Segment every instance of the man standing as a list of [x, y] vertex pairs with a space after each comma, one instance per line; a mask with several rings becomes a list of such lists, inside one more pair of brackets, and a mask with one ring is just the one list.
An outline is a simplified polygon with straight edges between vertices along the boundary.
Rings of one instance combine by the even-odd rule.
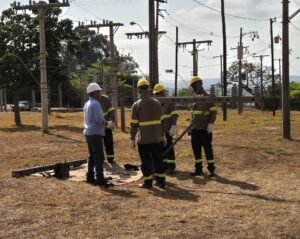
[[[167, 143], [163, 150], [164, 151], [170, 147], [172, 145], [173, 141], [173, 136], [175, 135], [176, 131], [176, 124], [178, 116], [178, 114], [176, 110], [175, 109], [175, 103], [169, 102], [171, 103], [168, 103], [162, 104], [162, 121], [167, 141]], [[166, 172], [170, 174], [174, 174], [176, 166], [175, 161], [175, 154], [173, 146], [166, 154], [167, 155], [163, 155], [163, 160], [165, 167]], [[165, 89], [163, 85], [161, 84], [156, 84], [154, 87], [153, 92], [155, 96], [160, 97], [165, 97], [166, 95]]]
[[[215, 164], [213, 151], [212, 144], [212, 135], [214, 123], [216, 119], [217, 110], [213, 103], [197, 102], [193, 104], [192, 109], [191, 134], [192, 147], [195, 159], [195, 171], [191, 175], [195, 176], [199, 175], [203, 175], [202, 156], [201, 149], [203, 146], [207, 162], [207, 168], [209, 172], [209, 176], [214, 176], [215, 167], [214, 164]], [[203, 88], [203, 83], [199, 76], [193, 76], [190, 82], [190, 85], [194, 93], [194, 97], [201, 96], [206, 96], [208, 95]]]
[[113, 106], [112, 105], [110, 98], [107, 96], [102, 94], [102, 90], [100, 93], [100, 99], [99, 101], [102, 107], [104, 117], [107, 122], [107, 124], [105, 130], [105, 135], [103, 138], [105, 149], [107, 161], [108, 163], [113, 164], [115, 163], [114, 158], [114, 145], [113, 134], [112, 132], [115, 128], [115, 110]]
[[162, 159], [162, 151], [161, 142], [166, 140], [163, 132], [161, 118], [161, 106], [159, 101], [150, 97], [149, 82], [145, 79], [139, 79], [137, 86], [140, 98], [132, 106], [130, 137], [130, 147], [135, 148], [135, 138], [138, 133], [138, 149], [142, 164], [141, 167], [144, 179], [144, 183], [138, 186], [142, 188], [152, 188], [153, 177], [155, 174], [156, 181], [156, 185], [161, 188], [165, 188], [165, 180], [164, 167]]
[[[87, 87], [87, 92], [89, 99], [84, 106], [84, 133], [88, 147], [89, 154], [88, 163], [88, 170], [86, 179], [87, 183], [96, 184], [102, 187], [106, 187], [113, 186], [113, 184], [109, 182], [104, 178], [103, 169], [103, 162], [104, 158], [103, 147], [102, 139], [105, 134], [105, 126], [106, 122], [104, 118], [101, 106], [99, 102], [101, 87], [96, 83], [90, 83]], [[94, 175], [94, 167], [96, 170], [96, 181]]]

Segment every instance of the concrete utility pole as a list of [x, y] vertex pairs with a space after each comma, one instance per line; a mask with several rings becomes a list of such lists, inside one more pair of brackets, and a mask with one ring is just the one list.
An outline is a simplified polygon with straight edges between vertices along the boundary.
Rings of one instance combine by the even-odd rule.
[[[209, 44], [207, 45], [210, 46], [212, 42], [212, 40], [198, 41], [197, 42], [194, 38], [192, 42], [179, 42], [175, 44], [180, 47], [181, 46], [186, 47], [186, 45], [193, 45], [192, 55], [193, 57], [193, 76], [197, 76], [198, 74], [198, 52], [197, 48], [203, 43]], [[198, 45], [198, 46], [196, 45], [197, 43]]]
[[34, 10], [38, 10], [39, 22], [39, 29], [40, 35], [39, 33], [40, 51], [40, 78], [41, 76], [40, 83], [41, 98], [42, 116], [42, 132], [47, 134], [48, 130], [48, 97], [47, 74], [46, 53], [45, 30], [45, 18], [44, 13], [46, 9], [64, 7], [69, 7], [69, 0], [65, 0], [61, 3], [57, 1], [51, 1], [47, 5], [47, 3], [43, 1], [39, 1], [38, 3], [33, 2], [30, 0], [29, 5], [25, 5], [21, 6], [19, 2], [15, 2], [10, 6], [16, 10], [27, 10], [25, 9]]
[[283, 125], [283, 138], [287, 139], [291, 139], [290, 128], [290, 111], [289, 98], [290, 92], [289, 85], [290, 87], [289, 80], [289, 21], [294, 17], [300, 12], [300, 9], [299, 9], [289, 17], [289, 0], [283, 0], [282, 2], [283, 6], [282, 17], [282, 103]]
[[[155, 84], [159, 83], [158, 75], [158, 35], [159, 25], [158, 21], [159, 17], [159, 3], [167, 3], [167, 1], [165, 0], [149, 0], [149, 64], [150, 62], [149, 69], [149, 73], [150, 87], [153, 88]], [[156, 11], [155, 8], [155, 1], [156, 3]]]
[[222, 64], [223, 60], [223, 55], [219, 55], [221, 56], [215, 56], [212, 58], [220, 58], [220, 80], [221, 88], [222, 96], [224, 96], [224, 88], [223, 75], [223, 71], [222, 67], [223, 63]]
[[176, 43], [175, 48], [175, 96], [177, 96], [177, 91], [178, 75], [178, 26], [176, 26], [176, 41], [175, 45]]
[[272, 78], [272, 109], [273, 115], [274, 117], [276, 113], [275, 104], [275, 85], [274, 68], [274, 55], [273, 32], [273, 22], [277, 19], [274, 19], [270, 18], [270, 31], [271, 47], [271, 62]]
[[96, 24], [96, 21], [91, 21], [91, 25], [86, 25], [80, 24], [80, 27], [93, 28], [97, 28], [97, 30], [104, 27], [109, 27], [110, 43], [110, 53], [111, 73], [111, 85], [110, 83], [111, 88], [112, 100], [112, 104], [115, 109], [115, 122], [116, 126], [118, 126], [117, 113], [118, 103], [118, 99], [117, 78], [117, 64], [115, 56], [116, 51], [114, 43], [114, 35], [120, 26], [124, 26], [124, 24], [120, 23], [114, 23], [111, 21], [103, 20], [103, 24]]
[[[243, 41], [243, 36], [247, 35], [247, 34], [251, 35], [253, 41], [255, 39], [253, 38], [258, 38], [258, 34], [257, 31], [254, 31], [243, 33], [242, 28], [240, 28], [240, 40], [237, 48], [230, 48], [233, 49], [237, 49], [237, 54], [239, 62], [239, 71], [238, 90], [238, 96], [242, 96], [243, 89], [242, 76], [241, 72], [242, 68], [242, 62], [244, 51], [244, 49], [247, 49], [248, 47], [249, 46], [245, 47], [243, 45], [242, 39]], [[239, 102], [238, 105], [238, 114], [241, 114], [243, 111], [243, 106], [242, 102]]]
[[[223, 84], [224, 90], [223, 95], [226, 96], [227, 96], [227, 45], [226, 34], [226, 30], [225, 11], [225, 7], [224, 0], [221, 0], [221, 8], [222, 26], [223, 44], [223, 58], [224, 56], [223, 63]], [[227, 104], [225, 103], [223, 103], [223, 121], [227, 121]]]
[[264, 86], [263, 88], [263, 58], [268, 56], [270, 55], [262, 55], [258, 56], [252, 56], [255, 57], [259, 57], [260, 59], [260, 69], [261, 67], [260, 76], [261, 79], [260, 84], [260, 89], [261, 87], [260, 91], [260, 95], [262, 96], [264, 95], [263, 90]]

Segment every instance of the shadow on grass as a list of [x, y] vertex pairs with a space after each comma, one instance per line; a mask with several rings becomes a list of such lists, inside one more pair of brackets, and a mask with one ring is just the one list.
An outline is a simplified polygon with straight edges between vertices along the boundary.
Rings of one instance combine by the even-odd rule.
[[191, 190], [186, 190], [188, 189], [181, 188], [176, 185], [172, 183], [167, 182], [166, 184], [166, 188], [165, 189], [161, 189], [155, 188], [149, 190], [149, 194], [151, 194], [154, 196], [160, 197], [171, 200], [182, 200], [197, 202], [199, 197], [199, 196], [191, 192]]
[[[87, 142], [83, 140], [79, 140], [64, 136], [64, 135], [53, 133], [49, 133], [47, 134], [52, 135], [62, 139], [67, 140], [73, 143], [73, 142], [78, 143], [85, 143]], [[52, 140], [50, 140], [50, 142], [55, 142]], [[59, 142], [58, 142], [56, 143], [61, 143]]]
[[[0, 131], [7, 132], [24, 132], [37, 131], [41, 131], [41, 127], [40, 126], [32, 125], [24, 125], [20, 126], [14, 126], [7, 128], [0, 128]], [[60, 130], [74, 132], [82, 133], [83, 132], [83, 128], [81, 127], [72, 126], [68, 125], [56, 125], [48, 127], [51, 135], [51, 130]]]
[[112, 188], [102, 188], [102, 190], [106, 191], [106, 192], [114, 195], [117, 196], [128, 198], [136, 198], [137, 196], [133, 194], [136, 193], [130, 190], [118, 189], [114, 187]]
[[208, 191], [200, 191], [203, 193], [218, 194], [227, 195], [240, 196], [244, 196], [259, 199], [267, 201], [282, 203], [286, 202], [287, 203], [300, 203], [300, 200], [288, 200], [281, 198], [264, 195], [259, 194], [241, 193], [232, 193], [226, 192]]
[[210, 180], [214, 180], [219, 183], [233, 185], [231, 186], [236, 186], [242, 189], [247, 190], [255, 191], [259, 190], [259, 187], [257, 185], [235, 180], [231, 180], [221, 176], [217, 174], [215, 174], [215, 176], [211, 178], [210, 179]]

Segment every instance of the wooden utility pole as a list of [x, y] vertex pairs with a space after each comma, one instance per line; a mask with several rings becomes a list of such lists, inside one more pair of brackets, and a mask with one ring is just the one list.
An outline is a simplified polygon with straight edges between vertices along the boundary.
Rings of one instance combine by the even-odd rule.
[[[221, 0], [221, 7], [222, 25], [223, 44], [223, 66], [223, 88], [224, 86], [223, 96], [227, 96], [227, 49], [226, 30], [225, 11], [224, 0]], [[225, 103], [223, 103], [223, 121], [227, 121], [227, 104]]]
[[54, 4], [52, 2], [48, 4], [44, 1], [40, 1], [37, 3], [29, 1], [29, 5], [25, 5], [21, 6], [19, 2], [15, 2], [11, 5], [13, 9], [18, 10], [27, 10], [25, 9], [34, 10], [38, 10], [39, 22], [39, 29], [40, 35], [39, 33], [40, 53], [40, 83], [42, 115], [42, 132], [47, 134], [48, 130], [48, 96], [47, 75], [46, 52], [45, 29], [45, 18], [44, 14], [45, 10], [50, 8], [69, 7], [69, 0], [63, 0], [62, 4], [56, 0]]
[[271, 62], [272, 78], [272, 109], [273, 115], [274, 117], [276, 113], [275, 104], [275, 85], [274, 68], [274, 52], [273, 35], [273, 23], [274, 21], [271, 17], [270, 20], [270, 30], [271, 46]]
[[[175, 44], [180, 47], [181, 46], [186, 47], [186, 45], [193, 45], [192, 55], [193, 57], [193, 76], [197, 76], [198, 74], [198, 62], [197, 60], [198, 56], [198, 52], [197, 48], [201, 45], [200, 44], [204, 43], [209, 45], [210, 46], [212, 42], [212, 40], [198, 41], [197, 42], [194, 38], [193, 41], [189, 42], [180, 42]], [[196, 44], [198, 44], [198, 47], [197, 46]]]
[[85, 25], [81, 24], [80, 27], [93, 28], [97, 28], [98, 30], [101, 28], [105, 27], [109, 27], [110, 43], [110, 54], [111, 74], [111, 80], [110, 85], [112, 97], [112, 104], [115, 109], [115, 123], [117, 128], [118, 126], [118, 119], [117, 115], [118, 103], [118, 99], [117, 78], [117, 64], [115, 56], [116, 51], [114, 43], [114, 35], [120, 26], [121, 26], [125, 25], [121, 23], [115, 23], [111, 21], [103, 20], [103, 24], [97, 24], [96, 21], [91, 21], [91, 25]]
[[175, 96], [177, 96], [177, 91], [178, 75], [178, 26], [176, 26], [176, 36], [175, 51]]

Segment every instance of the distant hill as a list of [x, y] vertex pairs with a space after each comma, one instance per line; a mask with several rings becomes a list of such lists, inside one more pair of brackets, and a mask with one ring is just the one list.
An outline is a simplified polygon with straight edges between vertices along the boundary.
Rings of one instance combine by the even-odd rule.
[[[208, 90], [210, 87], [210, 85], [216, 84], [220, 82], [220, 78], [209, 78], [203, 80], [204, 82], [204, 88]], [[171, 81], [163, 80], [159, 83], [161, 83], [171, 92], [173, 92], [175, 87], [174, 82], [175, 81]], [[179, 89], [183, 88], [187, 88], [189, 83], [189, 80], [185, 80], [185, 83], [183, 80], [179, 79], [177, 88]], [[300, 82], [300, 76], [296, 75], [290, 75], [290, 82]]]

